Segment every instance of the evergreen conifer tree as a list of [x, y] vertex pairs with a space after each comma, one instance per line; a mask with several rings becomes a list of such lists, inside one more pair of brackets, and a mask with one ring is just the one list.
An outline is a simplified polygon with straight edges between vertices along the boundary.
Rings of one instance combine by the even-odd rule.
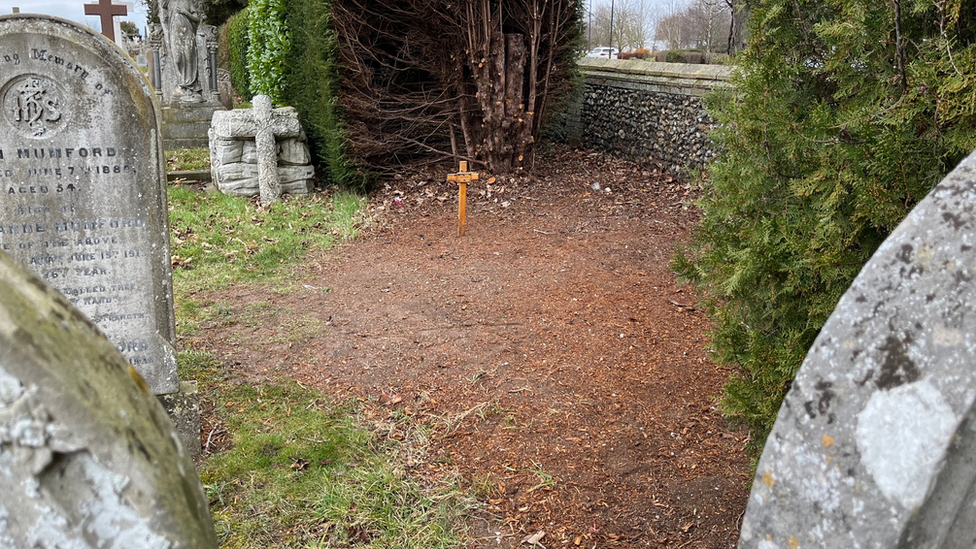
[[676, 255], [673, 266], [681, 277], [696, 284], [713, 318], [712, 345], [716, 362], [734, 367], [722, 402], [727, 415], [752, 427], [755, 450], [762, 446], [793, 377], [824, 322], [868, 258], [910, 210], [936, 183], [976, 146], [976, 1], [963, 0], [759, 0], [751, 2], [750, 43], [737, 60], [733, 89], [710, 96], [707, 106], [721, 125], [714, 136], [722, 154], [703, 177], [702, 217], [691, 243]]

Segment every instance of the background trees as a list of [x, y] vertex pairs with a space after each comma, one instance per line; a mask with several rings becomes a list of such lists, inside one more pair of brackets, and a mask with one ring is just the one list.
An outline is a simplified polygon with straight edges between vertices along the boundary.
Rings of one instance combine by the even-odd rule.
[[125, 36], [131, 40], [140, 37], [140, 31], [134, 22], [127, 21], [120, 21], [120, 30]]
[[[230, 21], [228, 33], [235, 84], [247, 84], [250, 93], [270, 95], [275, 103], [297, 107], [316, 157], [324, 163], [332, 181], [362, 186], [372, 173], [388, 172], [407, 165], [461, 159], [499, 174], [507, 174], [531, 163], [542, 129], [554, 107], [567, 100], [576, 70], [576, 58], [582, 48], [581, 0], [478, 0], [467, 2], [405, 0], [251, 0], [249, 7]], [[240, 57], [247, 57], [246, 76], [240, 75]]]
[[613, 34], [612, 41], [610, 36], [611, 16], [611, 6], [609, 2], [601, 3], [593, 7], [593, 11], [588, 19], [589, 28], [588, 33], [590, 48], [601, 46], [613, 46], [622, 51], [637, 49], [641, 48], [652, 49], [654, 38], [654, 30], [656, 18], [656, 7], [651, 0], [615, 0], [613, 6]]
[[712, 97], [708, 108], [722, 124], [715, 137], [723, 152], [703, 182], [702, 221], [692, 244], [675, 258], [676, 271], [699, 287], [715, 322], [712, 344], [717, 361], [736, 369], [726, 387], [723, 405], [731, 416], [754, 427], [754, 441], [760, 448], [794, 375], [823, 323], [867, 259], [914, 205], [976, 145], [976, 4], [965, 0], [767, 0], [757, 4], [749, 26], [751, 37], [748, 48], [737, 58], [736, 92]]
[[589, 7], [587, 36], [589, 48], [611, 45], [610, 29], [612, 16], [612, 46], [624, 51], [641, 48], [656, 50], [694, 49], [731, 54], [744, 48], [742, 32], [747, 12], [738, 0], [613, 0], [612, 9], [610, 0], [601, 0]]

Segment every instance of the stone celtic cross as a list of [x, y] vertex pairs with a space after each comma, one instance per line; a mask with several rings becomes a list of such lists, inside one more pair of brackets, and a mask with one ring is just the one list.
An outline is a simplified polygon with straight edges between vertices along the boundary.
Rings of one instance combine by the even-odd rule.
[[241, 109], [214, 113], [213, 126], [218, 129], [219, 134], [235, 138], [254, 137], [258, 163], [258, 181], [261, 205], [266, 206], [280, 199], [281, 187], [278, 172], [278, 155], [277, 138], [299, 137], [301, 133], [301, 125], [293, 115], [293, 108], [273, 108], [269, 96], [257, 95], [252, 98], [252, 109], [247, 110]]

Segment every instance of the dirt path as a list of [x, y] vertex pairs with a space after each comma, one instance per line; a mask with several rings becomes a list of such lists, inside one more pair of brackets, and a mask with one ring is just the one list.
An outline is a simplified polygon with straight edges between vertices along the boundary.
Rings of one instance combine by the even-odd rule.
[[[433, 430], [428, 446], [409, 463], [421, 475], [456, 468], [482, 492], [485, 519], [474, 524], [478, 547], [514, 547], [531, 534], [545, 530], [545, 547], [734, 547], [749, 482], [744, 432], [729, 430], [714, 403], [728, 372], [718, 371], [705, 358], [702, 333], [708, 322], [687, 289], [676, 285], [667, 267], [674, 243], [686, 235], [696, 216], [684, 205], [691, 191], [679, 182], [600, 155], [559, 147], [535, 179], [472, 184], [466, 236], [457, 238], [454, 195], [441, 174], [422, 174], [391, 182], [370, 201], [376, 222], [365, 238], [332, 252], [314, 254], [303, 270], [302, 290], [283, 294], [271, 288], [231, 289], [208, 299], [228, 302], [242, 313], [240, 322], [213, 323], [188, 342], [213, 353], [242, 375], [258, 379], [286, 374], [337, 395], [359, 395], [370, 403], [371, 415], [427, 422]], [[403, 438], [396, 421], [390, 421], [390, 437]]]

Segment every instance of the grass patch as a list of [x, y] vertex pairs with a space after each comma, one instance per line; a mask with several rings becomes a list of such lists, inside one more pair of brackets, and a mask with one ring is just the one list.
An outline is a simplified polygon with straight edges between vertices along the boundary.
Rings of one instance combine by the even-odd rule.
[[532, 460], [533, 468], [529, 469], [517, 469], [506, 466], [502, 466], [507, 470], [514, 472], [525, 473], [531, 473], [537, 477], [538, 483], [532, 487], [528, 489], [527, 494], [539, 489], [545, 489], [552, 490], [556, 485], [556, 478], [550, 474], [546, 473], [538, 462]]
[[210, 310], [192, 299], [184, 298], [175, 300], [175, 315], [179, 320], [177, 324], [177, 337], [183, 337], [197, 334], [199, 332], [201, 323], [211, 318]]
[[167, 171], [185, 171], [210, 170], [210, 153], [208, 148], [191, 148], [189, 149], [178, 149], [165, 152]]
[[322, 325], [320, 321], [308, 315], [287, 318], [280, 323], [281, 333], [275, 334], [272, 338], [272, 342], [277, 343], [303, 343], [312, 340], [322, 329]]
[[327, 397], [289, 380], [278, 384], [229, 386], [221, 379], [219, 362], [204, 353], [180, 353], [181, 373], [200, 380], [204, 396], [212, 401], [224, 427], [229, 431], [231, 449], [209, 457], [199, 469], [208, 497], [222, 548], [312, 547], [319, 548], [345, 547], [423, 549], [460, 547], [463, 542], [463, 516], [474, 501], [453, 485], [428, 488], [411, 479], [399, 465], [398, 448], [393, 442], [383, 442], [359, 422], [356, 404], [332, 404]]
[[338, 192], [330, 195], [316, 194], [299, 197], [288, 197], [266, 210], [259, 209], [252, 200], [215, 193], [204, 193], [185, 186], [175, 185], [169, 187], [171, 238], [175, 285], [182, 285], [186, 291], [215, 290], [239, 282], [274, 282], [279, 280], [285, 267], [290, 267], [301, 261], [309, 249], [327, 249], [339, 242], [355, 236], [362, 221], [363, 199], [351, 192]]
[[[199, 381], [203, 401], [214, 408], [208, 419], [217, 422], [223, 450], [203, 460], [200, 470], [222, 548], [232, 549], [299, 548], [376, 548], [433, 549], [461, 547], [465, 542], [464, 516], [474, 502], [454, 483], [427, 486], [408, 475], [400, 443], [364, 425], [357, 403], [335, 403], [327, 397], [280, 376], [274, 384], [244, 385], [228, 380], [228, 370], [210, 354], [191, 350], [179, 353], [179, 377]], [[169, 203], [178, 337], [187, 337], [215, 324], [257, 324], [283, 315], [286, 319], [268, 331], [268, 343], [299, 341], [321, 328], [315, 318], [266, 302], [244, 304], [206, 296], [206, 292], [242, 282], [279, 288], [294, 284], [293, 268], [313, 249], [324, 249], [355, 235], [362, 220], [363, 200], [351, 192], [291, 198], [262, 211], [250, 200], [170, 186]], [[414, 429], [407, 418], [390, 416], [400, 429]]]

